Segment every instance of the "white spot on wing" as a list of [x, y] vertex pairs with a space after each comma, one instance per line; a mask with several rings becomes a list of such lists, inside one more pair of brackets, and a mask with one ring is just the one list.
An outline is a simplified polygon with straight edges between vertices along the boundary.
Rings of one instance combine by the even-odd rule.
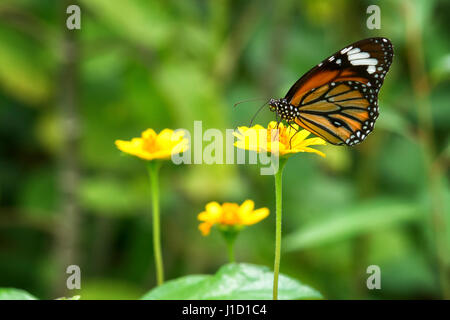
[[356, 54], [354, 53], [359, 53], [361, 50], [359, 48], [355, 48], [351, 50], [347, 53], [347, 55]]
[[368, 59], [362, 59], [354, 60], [350, 61], [352, 65], [373, 65], [373, 66], [377, 65], [378, 61], [378, 60], [374, 58], [370, 58]]
[[353, 46], [349, 46], [349, 47], [343, 49], [343, 51], [342, 49], [340, 53], [343, 54], [344, 54], [353, 48], [351, 47]]
[[375, 72], [375, 66], [371, 65], [369, 67], [368, 65], [367, 71], [370, 75], [371, 74]]
[[348, 55], [348, 59], [351, 60], [362, 59], [371, 57], [370, 56], [370, 54], [366, 52], [359, 52], [361, 53], [351, 54], [353, 55]]

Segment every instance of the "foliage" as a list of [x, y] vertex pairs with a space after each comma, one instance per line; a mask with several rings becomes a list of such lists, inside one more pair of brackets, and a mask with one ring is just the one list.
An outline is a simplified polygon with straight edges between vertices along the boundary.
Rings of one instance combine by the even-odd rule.
[[0, 288], [0, 300], [36, 300], [36, 297], [23, 290], [11, 288]]
[[[142, 299], [147, 300], [182, 299], [191, 300], [222, 300], [233, 299], [237, 300], [268, 299], [272, 299], [272, 291], [273, 273], [266, 267], [262, 267], [254, 265], [241, 263], [242, 264], [230, 264], [222, 266], [214, 276], [206, 275], [191, 275], [179, 278], [168, 282], [163, 285], [152, 290], [143, 296]], [[281, 274], [279, 295], [280, 299], [317, 299], [322, 297], [317, 291], [303, 284], [296, 280]]]

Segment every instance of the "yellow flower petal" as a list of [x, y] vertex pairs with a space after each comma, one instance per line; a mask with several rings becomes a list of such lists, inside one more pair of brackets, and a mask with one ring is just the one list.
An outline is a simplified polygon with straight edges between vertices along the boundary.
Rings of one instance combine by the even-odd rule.
[[122, 151], [123, 152], [143, 158], [147, 158], [151, 156], [150, 153], [143, 151], [143, 146], [144, 142], [143, 139], [139, 138], [134, 138], [130, 141], [116, 140], [115, 143], [118, 149]]
[[249, 215], [246, 216], [244, 222], [243, 220], [243, 224], [247, 225], [251, 225], [257, 223], [265, 218], [269, 215], [269, 211], [268, 208], [261, 208], [254, 211]]
[[[310, 132], [306, 130], [300, 130], [297, 134], [296, 133], [292, 139], [292, 145], [294, 146], [305, 141], [305, 140], [310, 134]], [[321, 140], [323, 139], [317, 138]]]
[[[305, 140], [302, 145], [304, 146], [317, 145], [326, 145], [326, 141], [320, 138], [316, 137], [314, 138], [310, 138]], [[305, 129], [304, 131], [306, 131]]]
[[153, 129], [149, 128], [148, 130], [147, 128], [144, 132], [143, 131], [141, 135], [143, 139], [152, 139], [156, 138], [157, 134], [156, 133]]
[[215, 202], [211, 202], [206, 205], [206, 211], [211, 214], [214, 215], [218, 215], [222, 212], [222, 208], [219, 203], [214, 201]]
[[210, 223], [204, 222], [200, 224], [199, 227], [198, 227], [201, 232], [203, 236], [205, 236], [209, 235], [210, 231], [210, 230], [212, 226]]
[[162, 144], [170, 144], [174, 141], [171, 140], [174, 134], [174, 131], [170, 129], [165, 129], [161, 131], [156, 138], [157, 141]]
[[210, 213], [206, 211], [202, 211], [204, 212], [199, 213], [197, 217], [199, 221], [206, 221], [210, 220], [211, 215], [210, 214]]
[[254, 207], [254, 202], [251, 200], [247, 200], [243, 202], [239, 209], [239, 214], [242, 215], [247, 215], [253, 211]]

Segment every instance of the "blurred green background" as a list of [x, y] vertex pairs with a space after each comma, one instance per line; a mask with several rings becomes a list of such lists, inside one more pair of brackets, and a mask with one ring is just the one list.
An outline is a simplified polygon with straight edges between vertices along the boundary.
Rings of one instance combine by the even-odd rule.
[[[394, 43], [394, 61], [380, 94], [380, 116], [375, 130], [364, 143], [354, 148], [328, 146], [321, 148], [328, 155], [325, 159], [306, 153], [291, 158], [285, 171], [282, 272], [316, 288], [328, 299], [385, 299], [450, 298], [450, 192], [448, 179], [450, 112], [450, 2], [445, 0], [391, 1], [308, 0], [302, 1], [209, 1], [143, 0], [123, 1], [89, 0], [77, 2], [81, 9], [81, 30], [66, 30], [66, 8], [77, 1], [38, 0], [2, 0], [0, 10], [0, 287], [18, 287], [44, 299], [81, 294], [82, 299], [138, 298], [155, 285], [150, 218], [151, 211], [149, 184], [143, 162], [120, 154], [114, 145], [114, 139], [131, 139], [147, 128], [192, 128], [194, 120], [203, 120], [203, 128], [225, 129], [247, 124], [259, 105], [258, 101], [231, 108], [235, 102], [250, 98], [282, 97], [298, 78], [324, 58], [352, 42], [372, 36], [386, 36]], [[260, 175], [256, 165], [198, 165], [176, 166], [168, 161], [161, 170], [162, 242], [166, 276], [169, 280], [186, 274], [213, 273], [227, 261], [225, 245], [216, 229], [207, 239], [200, 234], [196, 217], [207, 202], [255, 200], [257, 207], [268, 206], [272, 211], [268, 219], [242, 232], [236, 243], [237, 261], [272, 266], [274, 250], [274, 202], [273, 177]], [[82, 267], [82, 290], [65, 290], [65, 268], [72, 263]], [[366, 8], [373, 3], [381, 7], [381, 30], [368, 30]], [[381, 290], [367, 290], [367, 266], [378, 265], [381, 269]], [[265, 126], [274, 116], [267, 108], [256, 121]]]

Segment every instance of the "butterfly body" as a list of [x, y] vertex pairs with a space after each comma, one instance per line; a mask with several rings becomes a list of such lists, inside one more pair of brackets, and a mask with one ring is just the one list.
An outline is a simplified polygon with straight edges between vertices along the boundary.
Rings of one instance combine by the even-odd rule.
[[270, 99], [269, 104], [270, 110], [276, 112], [281, 118], [289, 123], [295, 123], [331, 143], [338, 145], [354, 145], [362, 142], [373, 129], [379, 114], [378, 109], [378, 94], [393, 59], [393, 48], [391, 42], [385, 38], [370, 38], [353, 43], [324, 60], [297, 81], [283, 99]]
[[269, 104], [270, 109], [273, 111], [277, 112], [277, 113], [281, 118], [282, 119], [288, 122], [291, 122], [295, 120], [300, 114], [296, 106], [290, 104], [287, 100], [288, 99], [282, 98], [284, 99], [270, 99]]

